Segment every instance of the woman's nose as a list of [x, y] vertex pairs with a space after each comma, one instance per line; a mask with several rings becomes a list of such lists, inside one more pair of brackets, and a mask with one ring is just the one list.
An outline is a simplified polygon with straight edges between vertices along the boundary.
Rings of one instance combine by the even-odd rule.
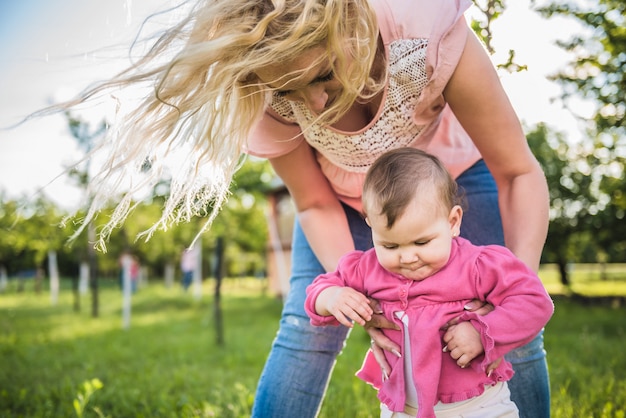
[[328, 94], [322, 83], [314, 86], [310, 86], [302, 92], [302, 98], [305, 105], [313, 112], [317, 114], [322, 113], [325, 108], [329, 98]]

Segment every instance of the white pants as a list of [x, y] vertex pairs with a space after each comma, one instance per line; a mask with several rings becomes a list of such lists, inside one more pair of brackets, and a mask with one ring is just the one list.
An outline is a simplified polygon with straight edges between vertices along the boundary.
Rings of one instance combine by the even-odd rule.
[[[510, 392], [506, 382], [501, 382], [491, 386], [486, 386], [484, 393], [479, 396], [463, 401], [445, 404], [440, 402], [434, 406], [435, 414], [437, 418], [496, 418], [494, 417], [519, 418], [519, 413], [517, 408], [510, 398]], [[417, 409], [406, 405], [404, 412], [395, 412], [391, 411], [383, 404], [381, 404], [381, 418], [413, 418], [417, 416]]]

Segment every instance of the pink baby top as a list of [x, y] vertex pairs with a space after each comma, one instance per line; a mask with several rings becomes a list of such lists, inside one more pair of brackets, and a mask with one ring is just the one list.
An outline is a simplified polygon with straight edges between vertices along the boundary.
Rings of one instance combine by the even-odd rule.
[[[339, 199], [360, 211], [362, 186], [367, 168], [385, 151], [401, 147], [413, 147], [422, 149], [439, 157], [455, 178], [481, 158], [478, 151], [445, 102], [442, 92], [455, 69], [463, 51], [468, 32], [463, 13], [472, 3], [468, 0], [370, 0], [377, 14], [381, 38], [384, 44], [388, 65], [388, 81], [380, 108], [371, 122], [360, 131], [347, 132], [313, 123], [315, 117], [303, 104], [275, 96], [263, 117], [250, 134], [245, 149], [247, 153], [264, 158], [273, 158], [287, 154], [305, 141], [313, 148], [322, 171], [331, 184]], [[312, 189], [318, 186], [311, 184]]]
[[[514, 373], [509, 362], [503, 360], [489, 377], [486, 373], [487, 366], [511, 350], [527, 343], [545, 326], [553, 312], [553, 303], [536, 274], [503, 246], [476, 246], [462, 238], [454, 238], [449, 261], [440, 271], [421, 281], [410, 280], [386, 270], [378, 263], [374, 249], [365, 252], [353, 251], [343, 257], [336, 272], [320, 275], [307, 289], [305, 308], [313, 325], [340, 325], [333, 316], [323, 317], [315, 313], [315, 302], [320, 292], [330, 286], [348, 286], [379, 301], [385, 317], [399, 325], [400, 330], [386, 329], [382, 331], [405, 351], [403, 323], [395, 314], [400, 311], [408, 316], [408, 322], [413, 376], [418, 402], [418, 417], [434, 417], [434, 405], [438, 402], [449, 403], [461, 401], [480, 395], [486, 386], [510, 379]], [[379, 389], [378, 398], [392, 411], [404, 411], [406, 397], [403, 360], [390, 353], [384, 352], [391, 369], [388, 380], [382, 381], [380, 368], [370, 350], [357, 376]], [[460, 368], [448, 353], [444, 353], [441, 326], [459, 316], [473, 325], [480, 334], [485, 353], [473, 360], [468, 368]], [[464, 310], [464, 305], [474, 299], [488, 301], [495, 309], [484, 317]]]

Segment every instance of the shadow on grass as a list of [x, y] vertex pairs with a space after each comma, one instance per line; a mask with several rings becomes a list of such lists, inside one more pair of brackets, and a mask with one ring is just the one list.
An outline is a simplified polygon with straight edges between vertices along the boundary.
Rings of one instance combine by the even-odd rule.
[[563, 299], [574, 302], [583, 306], [599, 306], [617, 309], [626, 305], [626, 296], [617, 295], [613, 296], [591, 296], [571, 291], [566, 294], [551, 295], [553, 300]]

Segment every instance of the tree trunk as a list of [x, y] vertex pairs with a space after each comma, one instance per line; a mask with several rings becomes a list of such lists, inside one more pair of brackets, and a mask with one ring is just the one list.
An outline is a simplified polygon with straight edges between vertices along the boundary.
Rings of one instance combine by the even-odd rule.
[[216, 328], [216, 342], [218, 346], [224, 346], [223, 325], [223, 319], [221, 307], [221, 286], [223, 274], [223, 268], [224, 248], [223, 237], [217, 237], [216, 248], [215, 281], [216, 279], [214, 297], [214, 313]]
[[79, 277], [73, 275], [72, 280], [72, 291], [74, 300], [73, 302], [73, 306], [74, 312], [80, 312], [80, 302], [79, 281]]
[[94, 222], [90, 222], [88, 226], [88, 258], [90, 269], [90, 284], [92, 296], [92, 317], [97, 318], [99, 315], [99, 303], [98, 292], [99, 290], [97, 272], [97, 263], [95, 249], [93, 246], [96, 239], [96, 234]]
[[559, 258], [557, 262], [558, 268], [560, 275], [560, 279], [562, 284], [568, 288], [570, 287], [569, 275], [567, 265], [569, 264], [564, 259], [560, 258]]
[[44, 272], [43, 268], [39, 267], [36, 270], [34, 278], [34, 289], [37, 294], [41, 293], [42, 288], [42, 284], [44, 276]]
[[607, 263], [605, 262], [601, 262], [600, 265], [600, 278], [603, 282], [604, 281], [608, 280], [607, 265]]

